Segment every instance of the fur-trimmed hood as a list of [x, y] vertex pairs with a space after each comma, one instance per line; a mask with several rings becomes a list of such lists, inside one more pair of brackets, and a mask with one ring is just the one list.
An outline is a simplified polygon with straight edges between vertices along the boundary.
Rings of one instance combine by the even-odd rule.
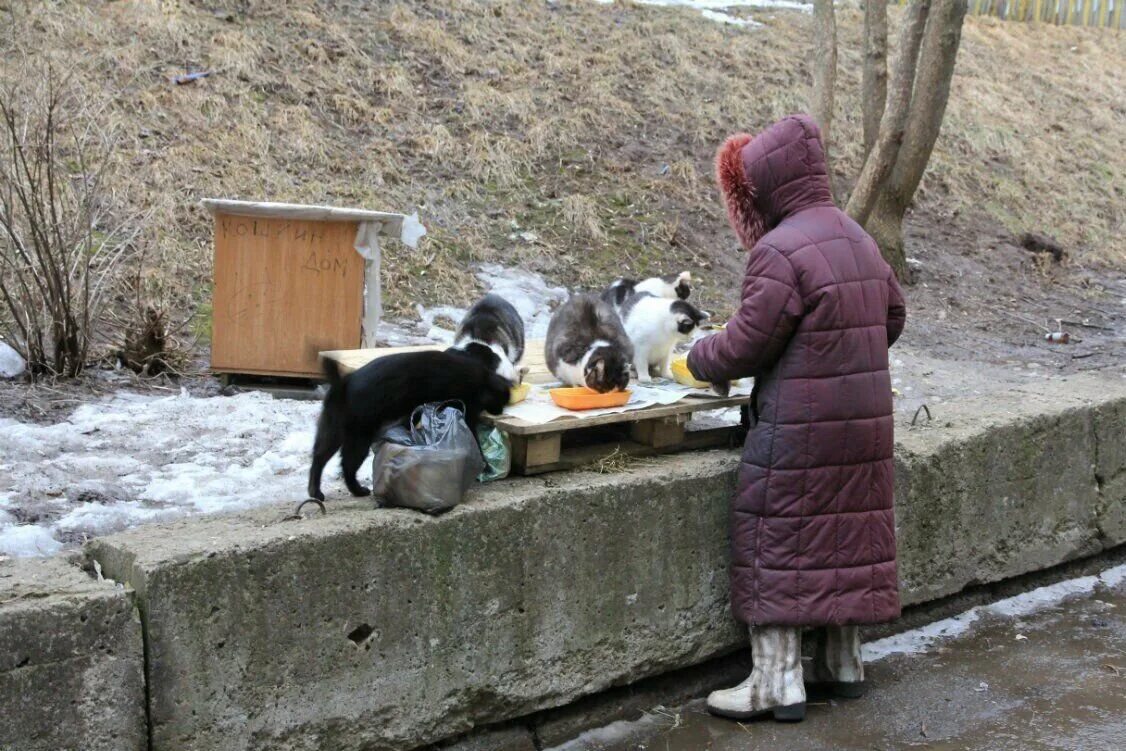
[[819, 126], [807, 115], [793, 115], [775, 123], [755, 137], [742, 133], [729, 137], [718, 151], [716, 159], [717, 180], [726, 206], [729, 220], [745, 249], [750, 250], [764, 234], [774, 228], [786, 217], [803, 209], [820, 205], [833, 205]]

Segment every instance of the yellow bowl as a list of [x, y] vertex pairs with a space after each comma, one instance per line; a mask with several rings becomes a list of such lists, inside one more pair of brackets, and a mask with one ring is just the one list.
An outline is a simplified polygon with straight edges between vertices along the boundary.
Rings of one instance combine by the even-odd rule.
[[673, 360], [671, 364], [671, 370], [675, 380], [679, 383], [686, 386], [697, 388], [708, 388], [711, 384], [694, 379], [687, 365], [687, 356], [682, 356]]
[[553, 388], [549, 392], [552, 399], [557, 405], [566, 409], [578, 411], [623, 406], [628, 402], [631, 394], [629, 390], [600, 393], [586, 387]]
[[525, 400], [530, 392], [531, 384], [529, 383], [523, 383], [510, 388], [510, 398], [508, 404], [512, 405], [517, 404]]

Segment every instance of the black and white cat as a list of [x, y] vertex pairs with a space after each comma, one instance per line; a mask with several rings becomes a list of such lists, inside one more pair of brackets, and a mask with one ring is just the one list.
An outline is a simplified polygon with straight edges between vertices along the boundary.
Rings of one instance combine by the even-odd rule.
[[610, 306], [591, 293], [573, 296], [555, 311], [549, 324], [545, 345], [545, 357], [549, 370], [563, 383], [574, 386], [586, 386], [601, 393], [626, 389], [629, 383], [633, 349], [619, 317]]
[[523, 320], [513, 305], [498, 295], [489, 293], [471, 307], [459, 325], [451, 349], [460, 350], [480, 361], [516, 386], [522, 379], [523, 371], [516, 369], [524, 354], [525, 340], [525, 328]]
[[639, 381], [645, 383], [651, 380], [650, 369], [655, 366], [663, 378], [672, 378], [671, 363], [673, 350], [678, 343], [689, 340], [696, 329], [710, 318], [710, 314], [700, 310], [686, 300], [680, 299], [671, 300], [644, 292], [633, 295], [623, 303], [620, 312], [624, 327], [633, 347], [633, 364], [637, 371]]
[[601, 299], [611, 305], [619, 314], [622, 306], [633, 294], [648, 293], [656, 297], [671, 299], [687, 299], [691, 292], [691, 272], [685, 271], [678, 275], [658, 277], [651, 277], [640, 281], [624, 278], [620, 278], [611, 283], [601, 294]]

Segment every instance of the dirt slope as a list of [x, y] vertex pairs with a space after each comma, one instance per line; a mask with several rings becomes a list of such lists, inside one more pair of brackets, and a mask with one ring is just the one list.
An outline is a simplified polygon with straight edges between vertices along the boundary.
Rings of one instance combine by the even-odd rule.
[[[22, 77], [48, 59], [73, 72], [91, 103], [110, 102], [104, 121], [121, 132], [115, 200], [149, 214], [150, 277], [176, 311], [208, 310], [210, 227], [197, 199], [214, 195], [420, 211], [433, 234], [417, 253], [391, 248], [384, 286], [392, 312], [408, 312], [413, 302], [464, 302], [476, 292], [467, 262], [494, 260], [543, 272], [556, 283], [594, 286], [617, 274], [693, 269], [705, 279], [700, 295], [721, 312], [729, 306], [741, 261], [717, 203], [711, 173], [713, 149], [730, 132], [756, 129], [807, 104], [809, 17], [797, 12], [751, 12], [766, 27], [747, 30], [719, 25], [690, 10], [579, 2], [422, 0], [415, 2], [181, 2], [2, 3], [0, 77]], [[1055, 235], [1070, 251], [1070, 267], [1044, 270], [1013, 248], [1009, 261], [1031, 278], [1030, 295], [1097, 269], [1093, 296], [1122, 298], [1114, 268], [1126, 268], [1123, 210], [1126, 187], [1126, 37], [1096, 30], [1025, 25], [969, 18], [947, 120], [910, 226], [909, 254], [923, 259], [931, 282], [945, 285], [942, 298], [918, 297], [935, 316], [943, 298], [980, 293], [981, 280], [966, 279], [992, 263], [975, 257], [1013, 231], [1036, 230]], [[858, 170], [860, 12], [840, 10], [841, 74], [835, 168], [843, 189]], [[188, 69], [211, 69], [213, 75], [192, 85], [173, 86], [167, 77]]]

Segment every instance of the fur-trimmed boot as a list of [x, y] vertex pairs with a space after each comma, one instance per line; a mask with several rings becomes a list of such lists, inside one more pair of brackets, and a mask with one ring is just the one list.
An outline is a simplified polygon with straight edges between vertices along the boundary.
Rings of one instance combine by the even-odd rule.
[[775, 720], [796, 722], [805, 719], [806, 701], [801, 662], [801, 629], [796, 627], [763, 626], [750, 628], [753, 668], [751, 675], [744, 682], [733, 688], [712, 692], [706, 701], [709, 711], [719, 716], [739, 720], [746, 720], [771, 714]]
[[817, 647], [812, 665], [810, 689], [828, 693], [837, 698], [854, 699], [865, 695], [865, 687], [859, 630], [857, 626], [826, 626], [818, 633]]

